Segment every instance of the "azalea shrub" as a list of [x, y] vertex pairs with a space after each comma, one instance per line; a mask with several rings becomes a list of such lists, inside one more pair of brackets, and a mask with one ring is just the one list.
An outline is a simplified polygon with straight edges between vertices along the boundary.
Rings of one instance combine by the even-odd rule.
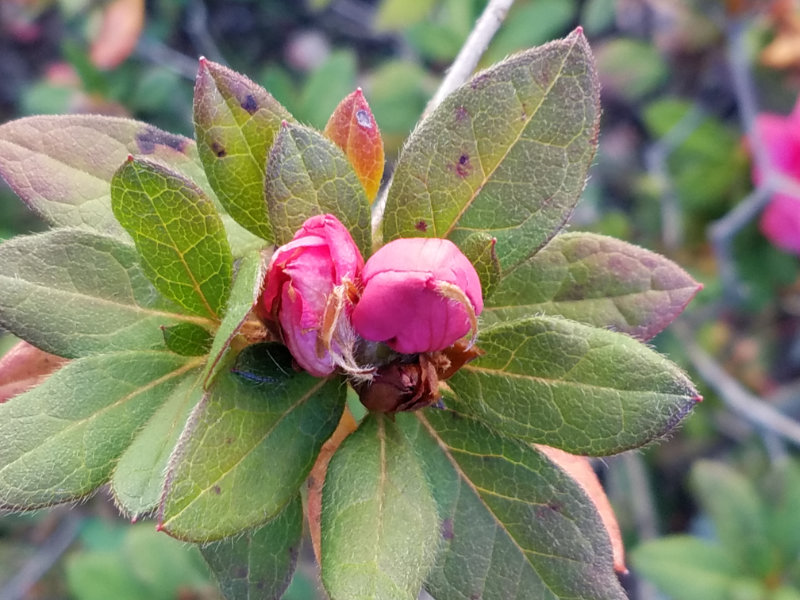
[[135, 521], [152, 516], [159, 531], [198, 545], [227, 598], [281, 597], [292, 577], [306, 523], [330, 598], [415, 599], [423, 587], [436, 598], [557, 598], [620, 599], [626, 596], [616, 574], [625, 564], [609, 507], [585, 457], [611, 455], [661, 439], [685, 417], [700, 397], [684, 372], [645, 344], [681, 312], [700, 287], [685, 271], [664, 257], [613, 238], [563, 229], [582, 192], [599, 136], [599, 91], [591, 52], [580, 29], [565, 38], [518, 54], [477, 74], [422, 119], [402, 149], [384, 199], [376, 202], [384, 167], [382, 136], [360, 89], [343, 99], [322, 132], [302, 125], [262, 87], [224, 67], [201, 58], [194, 92], [194, 141], [135, 121], [87, 115], [25, 118], [0, 126], [0, 173], [21, 198], [52, 226], [46, 233], [17, 237], [0, 245], [0, 324], [25, 341], [0, 365], [12, 397], [0, 406], [0, 508], [19, 512], [79, 500], [106, 484], [121, 512]]

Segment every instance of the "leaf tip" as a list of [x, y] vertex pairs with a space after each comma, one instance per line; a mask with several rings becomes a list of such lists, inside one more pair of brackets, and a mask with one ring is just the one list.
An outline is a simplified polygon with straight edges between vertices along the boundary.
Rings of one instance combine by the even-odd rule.
[[158, 532], [160, 532], [164, 530], [164, 523], [162, 522], [160, 522], [156, 524], [155, 529]]
[[695, 404], [697, 404], [703, 401], [704, 399], [704, 397], [703, 396], [699, 394], [695, 394], [692, 399]]
[[128, 154], [126, 158], [126, 162], [131, 163], [135, 162], [133, 161], [135, 160], [133, 155], [132, 154]]

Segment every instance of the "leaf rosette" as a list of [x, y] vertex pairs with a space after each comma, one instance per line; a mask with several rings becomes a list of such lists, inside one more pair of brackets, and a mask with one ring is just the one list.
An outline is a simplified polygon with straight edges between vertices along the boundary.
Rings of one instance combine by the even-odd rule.
[[[585, 233], [560, 233], [581, 194], [596, 147], [600, 112], [597, 78], [587, 42], [579, 29], [566, 38], [520, 53], [474, 76], [425, 117], [411, 136], [398, 160], [376, 238], [370, 225], [384, 164], [379, 128], [360, 89], [343, 100], [322, 132], [300, 125], [268, 92], [242, 75], [202, 58], [195, 89], [195, 142], [134, 121], [95, 116], [31, 117], [0, 126], [0, 173], [27, 204], [51, 225], [50, 231], [0, 244], [0, 325], [44, 352], [72, 360], [58, 370], [36, 366], [28, 379], [0, 361], [0, 387], [20, 381], [44, 382], [0, 404], [0, 509], [23, 510], [79, 500], [107, 482], [122, 513], [137, 518], [155, 515], [160, 531], [199, 544], [228, 599], [283, 594], [294, 571], [305, 518], [309, 523], [326, 590], [332, 598], [415, 599], [423, 587], [439, 599], [576, 598], [603, 600], [625, 598], [613, 568], [623, 565], [607, 503], [584, 458], [567, 455], [609, 455], [661, 438], [685, 416], [700, 396], [680, 369], [642, 343], [669, 324], [700, 288], [688, 274], [665, 258], [618, 240]], [[305, 223], [326, 214], [348, 232], [346, 249], [296, 236]], [[393, 262], [421, 248], [447, 249], [410, 275]], [[326, 284], [325, 271], [346, 250], [356, 270]], [[345, 404], [359, 392], [369, 414], [357, 421]], [[316, 377], [302, 368], [327, 353], [337, 354]], [[373, 270], [396, 239], [405, 250]], [[285, 341], [302, 338], [305, 356], [292, 356]], [[271, 287], [269, 306], [262, 301], [270, 277], [283, 277]], [[316, 284], [307, 286], [302, 270], [314, 268]], [[291, 319], [313, 315], [311, 326]], [[300, 310], [313, 296], [314, 310]]]

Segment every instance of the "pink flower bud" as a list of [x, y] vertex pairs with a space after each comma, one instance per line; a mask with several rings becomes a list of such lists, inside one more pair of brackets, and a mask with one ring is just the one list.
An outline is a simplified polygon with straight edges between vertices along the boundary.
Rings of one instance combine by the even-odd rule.
[[406, 354], [437, 351], [447, 348], [474, 328], [476, 315], [480, 314], [483, 304], [480, 282], [474, 267], [458, 248], [449, 240], [433, 238], [406, 238], [392, 241], [381, 248], [367, 261], [362, 275], [363, 293], [352, 314], [352, 324], [358, 334], [367, 340], [383, 342], [396, 351]]
[[[754, 128], [755, 134], [763, 145], [768, 159], [774, 170], [800, 181], [800, 99], [789, 116], [784, 116], [766, 113], [757, 116]], [[764, 235], [776, 246], [786, 251], [800, 254], [800, 198], [780, 193], [775, 193], [761, 215], [760, 228]], [[754, 162], [753, 169], [753, 181], [757, 184], [761, 183], [764, 175]]]
[[263, 309], [270, 318], [279, 323], [283, 340], [299, 365], [313, 375], [322, 377], [331, 373], [335, 367], [335, 361], [322, 338], [326, 310], [335, 287], [355, 281], [364, 265], [364, 261], [349, 232], [337, 218], [329, 214], [310, 217], [295, 235], [292, 241], [280, 247], [274, 252], [268, 269], [266, 287], [261, 300]]

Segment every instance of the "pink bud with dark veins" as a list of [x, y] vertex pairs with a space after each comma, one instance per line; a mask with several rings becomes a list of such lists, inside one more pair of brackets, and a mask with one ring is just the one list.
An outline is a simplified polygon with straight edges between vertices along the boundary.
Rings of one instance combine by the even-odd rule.
[[326, 315], [330, 311], [333, 292], [355, 282], [365, 263], [349, 232], [335, 216], [327, 214], [310, 217], [297, 232], [292, 241], [280, 247], [274, 252], [267, 272], [266, 285], [261, 302], [267, 317], [279, 324], [283, 340], [299, 365], [313, 375], [322, 377], [330, 374], [337, 367], [330, 339], [325, 337]]
[[449, 240], [434, 238], [405, 238], [392, 241], [381, 248], [367, 261], [362, 274], [363, 292], [352, 314], [352, 324], [358, 334], [367, 340], [385, 343], [395, 351], [406, 354], [438, 351], [448, 347], [476, 328], [476, 317], [482, 311], [483, 303], [480, 281], [474, 267], [462, 252]]

